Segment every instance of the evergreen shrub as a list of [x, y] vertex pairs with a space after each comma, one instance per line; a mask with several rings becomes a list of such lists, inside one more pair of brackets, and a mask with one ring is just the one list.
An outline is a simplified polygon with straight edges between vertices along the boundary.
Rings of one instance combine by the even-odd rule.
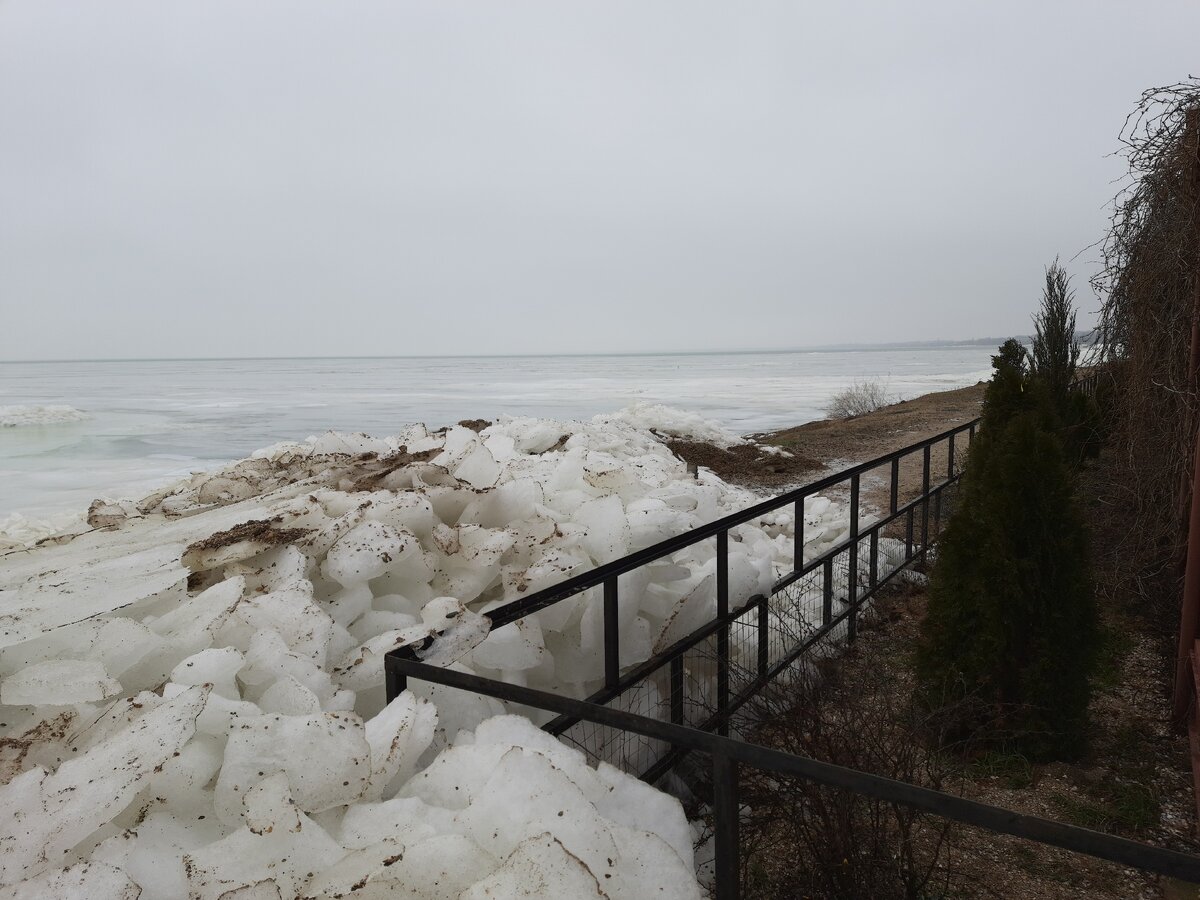
[[1085, 528], [1073, 496], [1073, 471], [1058, 432], [1058, 420], [1047, 384], [1029, 373], [1023, 347], [1009, 340], [993, 359], [995, 374], [985, 393], [983, 420], [960, 485], [961, 499], [939, 540], [936, 562], [931, 572], [928, 609], [917, 657], [917, 671], [925, 699], [960, 719], [958, 727], [1036, 759], [1069, 758], [1081, 752], [1085, 744], [1089, 683], [1098, 641]]

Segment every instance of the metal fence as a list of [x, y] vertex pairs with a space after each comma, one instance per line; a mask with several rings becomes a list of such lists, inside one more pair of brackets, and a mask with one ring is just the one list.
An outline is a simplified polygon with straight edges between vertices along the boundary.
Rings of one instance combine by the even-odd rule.
[[717, 900], [736, 900], [739, 896], [739, 767], [749, 767], [774, 774], [802, 778], [826, 786], [901, 805], [963, 823], [1195, 883], [1200, 883], [1200, 857], [1024, 814], [918, 786], [779, 751], [698, 729], [525, 687], [432, 666], [399, 656], [388, 659], [389, 670], [401, 683], [408, 678], [427, 680], [624, 732], [631, 732], [666, 746], [683, 748], [709, 755], [712, 771]]
[[[603, 683], [587, 701], [727, 735], [736, 713], [766, 684], [778, 678], [818, 644], [856, 638], [860, 613], [877, 591], [914, 563], [923, 560], [948, 514], [965, 455], [979, 422], [975, 420], [909, 446], [857, 465], [596, 568], [488, 612], [492, 631], [599, 586], [603, 597]], [[623, 670], [620, 665], [619, 609], [621, 577], [703, 541], [716, 542], [715, 615], [711, 621], [644, 661]], [[731, 530], [780, 510], [791, 510], [794, 526], [792, 570], [781, 575], [767, 594], [730, 598], [729, 551]], [[565, 715], [552, 720], [543, 728], [582, 749], [593, 762], [603, 760], [652, 782], [671, 769], [688, 750]], [[805, 559], [805, 499], [841, 495], [847, 504], [849, 528], [845, 539], [816, 556]], [[873, 489], [883, 513], [868, 520], [863, 514], [863, 482]], [[407, 647], [390, 653], [389, 658], [419, 661], [419, 648]], [[387, 668], [389, 700], [402, 690], [391, 665]]]
[[[471, 691], [556, 715], [543, 728], [580, 749], [594, 762], [605, 761], [652, 783], [660, 781], [689, 754], [697, 751], [711, 755], [716, 851], [716, 897], [738, 897], [738, 840], [737, 767], [740, 763], [775, 773], [795, 775], [890, 802], [905, 804], [948, 818], [1169, 875], [1200, 881], [1200, 859], [970, 801], [954, 796], [733, 740], [741, 708], [770, 682], [786, 677], [819, 647], [855, 639], [861, 613], [877, 591], [927, 555], [950, 511], [966, 450], [974, 438], [979, 419], [855, 466], [631, 554], [489, 612], [492, 631], [599, 586], [603, 599], [603, 684], [585, 699], [571, 698], [421, 663], [421, 646], [402, 648], [386, 655], [387, 699], [397, 697], [411, 678]], [[622, 669], [619, 662], [620, 577], [710, 539], [716, 546], [716, 612], [712, 620], [644, 661]], [[729, 547], [731, 530], [781, 510], [791, 509], [794, 523], [793, 563], [765, 595], [730, 598]], [[805, 499], [816, 496], [842, 496], [848, 505], [849, 527], [845, 540], [805, 560]], [[864, 517], [864, 484], [880, 514]]]

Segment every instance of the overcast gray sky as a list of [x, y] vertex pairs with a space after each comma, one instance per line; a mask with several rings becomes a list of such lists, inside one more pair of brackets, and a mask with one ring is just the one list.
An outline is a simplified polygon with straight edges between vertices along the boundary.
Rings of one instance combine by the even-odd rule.
[[[622, 2], [311, 2], [307, 0], [0, 0], [0, 359], [561, 352], [729, 349], [1000, 335], [1026, 331], [1046, 261], [1072, 257], [1102, 235], [1121, 160], [1110, 158], [1121, 123], [1143, 88], [1182, 79], [1197, 69], [1200, 2], [1133, 2], [708, 2], [661, 0]], [[1070, 264], [1085, 314], [1097, 306], [1085, 282], [1097, 254], [1088, 250]]]

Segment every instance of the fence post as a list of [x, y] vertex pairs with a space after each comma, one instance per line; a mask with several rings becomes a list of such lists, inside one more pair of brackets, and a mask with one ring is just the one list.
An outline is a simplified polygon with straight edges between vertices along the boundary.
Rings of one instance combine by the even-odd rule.
[[713, 809], [715, 828], [715, 838], [716, 900], [736, 900], [739, 896], [739, 812], [737, 776], [737, 764], [727, 756], [715, 752], [712, 757], [712, 769], [714, 796]]
[[716, 563], [717, 585], [717, 615], [722, 624], [717, 632], [718, 680], [718, 693], [719, 733], [727, 736], [729, 728], [727, 713], [729, 706], [729, 645], [730, 641], [728, 563], [728, 531], [720, 531], [716, 535], [717, 550]]
[[855, 641], [857, 629], [858, 567], [859, 545], [859, 518], [860, 476], [856, 473], [851, 477], [850, 522], [848, 572], [848, 590], [847, 594], [849, 606], [847, 641]]
[[407, 687], [407, 679], [405, 675], [398, 671], [394, 670], [392, 666], [388, 665], [386, 657], [385, 660], [385, 686], [386, 700], [389, 703], [401, 694]]
[[833, 565], [832, 558], [827, 558], [824, 563], [823, 568], [823, 595], [822, 622], [823, 626], [828, 626], [832, 619], [833, 574], [832, 569]]
[[931, 472], [931, 445], [926, 444], [923, 451], [922, 503], [921, 560], [926, 561], [929, 539], [929, 516]]
[[956, 433], [951, 433], [948, 439], [948, 452], [947, 479], [951, 481], [954, 477], [955, 463], [955, 453]]
[[877, 586], [878, 574], [879, 527], [877, 526], [870, 532], [869, 553], [870, 566], [869, 573], [869, 586], [872, 591]]
[[891, 466], [890, 493], [890, 514], [895, 515], [898, 508], [898, 493], [899, 471], [900, 460], [898, 456], [892, 459]]
[[670, 711], [671, 721], [675, 724], [683, 724], [684, 696], [684, 681], [683, 660], [682, 653], [671, 659], [669, 667], [670, 689]]
[[671, 657], [671, 721], [678, 725], [683, 725], [683, 654]]
[[603, 582], [604, 659], [605, 687], [613, 690], [618, 683], [620, 670], [619, 655], [618, 584], [617, 576], [611, 576]]
[[793, 547], [794, 552], [793, 573], [799, 572], [803, 566], [804, 526], [804, 496], [795, 501], [794, 510], [794, 524]]
[[762, 595], [758, 608], [758, 642], [757, 646], [758, 656], [758, 673], [760, 677], [765, 676], [769, 665], [769, 609], [767, 596]]

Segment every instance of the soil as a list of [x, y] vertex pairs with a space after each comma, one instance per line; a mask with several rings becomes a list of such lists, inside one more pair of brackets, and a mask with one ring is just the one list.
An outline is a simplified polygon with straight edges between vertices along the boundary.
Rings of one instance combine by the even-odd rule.
[[[1196, 852], [1199, 846], [1194, 837], [1195, 804], [1191, 786], [1186, 737], [1173, 732], [1168, 721], [1170, 706], [1160, 681], [1155, 637], [1112, 610], [1105, 610], [1106, 629], [1121, 636], [1119, 652], [1110, 655], [1098, 681], [1091, 706], [1092, 729], [1090, 754], [1079, 762], [1034, 765], [1017, 755], [985, 754], [962, 762], [961, 795], [1022, 813], [1070, 823], [1173, 849]], [[1037, 843], [960, 826], [950, 833], [943, 862], [961, 896], [1032, 900], [1083, 897], [1122, 900], [1129, 898], [1197, 898], [1196, 887]], [[897, 708], [914, 687], [910, 656], [919, 634], [926, 600], [923, 588], [907, 588], [882, 594], [858, 635], [840, 659], [840, 677], [849, 682], [866, 677], [877, 683], [880, 671], [895, 690]]]
[[822, 463], [809, 457], [791, 452], [787, 455], [767, 451], [754, 444], [745, 444], [724, 448], [705, 442], [669, 439], [666, 444], [675, 454], [691, 465], [708, 468], [725, 481], [750, 486], [757, 490], [772, 489], [782, 490], [808, 479], [803, 476], [816, 477], [825, 467]]
[[[765, 494], [776, 494], [815, 480], [825, 474], [898, 450], [978, 417], [983, 394], [983, 383], [968, 388], [929, 394], [907, 401], [902, 401], [861, 416], [816, 421], [780, 431], [746, 435], [750, 442], [725, 448], [708, 442], [661, 437], [670, 449], [689, 465], [707, 468], [726, 481]], [[865, 473], [862, 480], [863, 500], [868, 507], [886, 505], [890, 488], [890, 468], [886, 466]], [[923, 455], [915, 452], [901, 461], [899, 497], [901, 502], [919, 494], [923, 478]], [[931, 450], [931, 473], [935, 482], [947, 469], [947, 447], [943, 442]], [[956, 444], [956, 464], [961, 465], [967, 443], [965, 439]]]
[[[928, 394], [884, 407], [871, 413], [846, 419], [820, 420], [780, 431], [748, 436], [759, 443], [778, 446], [802, 458], [821, 460], [829, 473], [882, 456], [969, 422], [979, 416], [985, 386], [981, 383], [967, 388]], [[901, 462], [898, 496], [901, 503], [920, 494], [923, 477], [923, 453], [908, 454]], [[890, 488], [890, 470], [887, 465], [863, 474], [862, 485], [864, 505], [880, 508], [886, 505]], [[939, 442], [931, 451], [931, 475], [935, 483], [948, 470], [947, 443]], [[964, 463], [967, 440], [956, 440], [956, 467]], [[748, 486], [762, 488], [762, 484]]]
[[883, 407], [871, 413], [846, 419], [826, 419], [779, 431], [752, 435], [752, 440], [776, 445], [810, 458], [848, 464], [880, 456], [978, 417], [985, 384], [981, 383], [966, 388], [929, 394]]
[[216, 533], [187, 547], [186, 553], [209, 551], [233, 545], [245, 541], [253, 541], [271, 545], [279, 545], [291, 543], [302, 539], [308, 535], [309, 530], [300, 528], [288, 529], [275, 528], [271, 520], [251, 520], [238, 525], [231, 529]]

